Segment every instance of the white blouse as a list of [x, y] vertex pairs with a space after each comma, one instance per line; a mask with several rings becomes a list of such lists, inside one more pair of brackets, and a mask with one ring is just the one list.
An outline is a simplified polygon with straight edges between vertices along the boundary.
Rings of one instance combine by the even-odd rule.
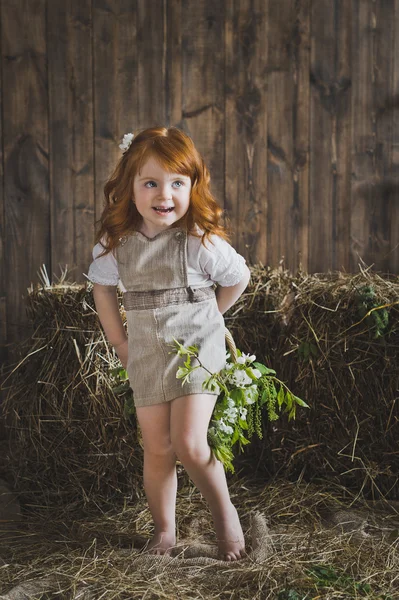
[[[206, 249], [201, 242], [201, 239], [189, 234], [187, 241], [187, 265], [188, 285], [193, 288], [209, 287], [216, 283], [224, 287], [236, 285], [242, 279], [248, 270], [245, 259], [224, 239], [216, 235], [210, 237], [214, 245], [205, 239]], [[122, 292], [127, 291], [120, 280], [116, 258], [112, 252], [98, 258], [104, 248], [98, 242], [93, 249], [93, 261], [90, 265], [88, 274], [83, 275], [91, 282], [109, 286], [119, 286]]]

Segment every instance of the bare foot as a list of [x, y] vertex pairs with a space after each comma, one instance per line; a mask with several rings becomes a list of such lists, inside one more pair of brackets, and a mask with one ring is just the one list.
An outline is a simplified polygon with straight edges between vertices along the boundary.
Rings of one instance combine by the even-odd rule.
[[176, 546], [176, 537], [174, 532], [164, 531], [155, 532], [153, 536], [145, 548], [145, 550], [152, 554], [158, 555], [169, 554], [172, 547]]
[[234, 506], [232, 504], [222, 517], [215, 521], [215, 527], [217, 536], [218, 548], [218, 558], [227, 561], [233, 561], [241, 559], [245, 556], [245, 542], [241, 526], [237, 512]]

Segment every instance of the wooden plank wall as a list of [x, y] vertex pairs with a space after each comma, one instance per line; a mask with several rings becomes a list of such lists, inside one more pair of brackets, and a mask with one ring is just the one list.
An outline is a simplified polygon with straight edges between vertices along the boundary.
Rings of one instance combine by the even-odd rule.
[[293, 271], [300, 264], [310, 272], [338, 269], [356, 272], [360, 259], [382, 271], [399, 274], [399, 113], [399, 0], [129, 0], [0, 0], [1, 29], [0, 118], [0, 317], [1, 355], [4, 359], [7, 346], [31, 334], [25, 318], [24, 300], [30, 282], [37, 282], [39, 269], [44, 263], [51, 280], [67, 265], [73, 279], [83, 283], [91, 257], [95, 223], [103, 207], [103, 185], [119, 155], [118, 143], [125, 132], [155, 124], [178, 125], [192, 136], [210, 168], [214, 193], [233, 223], [233, 244], [249, 261], [277, 266], [281, 260]]

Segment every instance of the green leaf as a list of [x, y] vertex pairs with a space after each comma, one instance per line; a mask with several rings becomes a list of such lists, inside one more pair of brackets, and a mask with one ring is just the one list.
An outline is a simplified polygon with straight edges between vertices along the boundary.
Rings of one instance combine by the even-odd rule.
[[229, 392], [229, 396], [233, 399], [236, 404], [242, 403], [245, 399], [244, 389], [240, 388], [235, 388]]
[[189, 369], [184, 367], [179, 367], [176, 374], [176, 378], [180, 379], [184, 377], [189, 373]]
[[240, 451], [243, 451], [243, 446], [244, 446], [250, 443], [250, 440], [249, 440], [244, 436], [240, 433], [239, 438], [239, 443]]
[[116, 394], [128, 391], [129, 387], [129, 384], [126, 382], [124, 382], [119, 385], [115, 387], [112, 388], [113, 392]]
[[298, 397], [294, 395], [293, 397], [297, 405], [307, 408], [310, 408], [308, 404], [304, 401]]
[[278, 405], [281, 409], [282, 403], [283, 405], [285, 395], [283, 386], [280, 386], [279, 393], [278, 391], [277, 398]]
[[264, 365], [261, 363], [255, 362], [251, 364], [263, 374], [261, 375], [276, 375], [276, 371], [268, 368]]
[[194, 345], [193, 346], [189, 346], [188, 349], [189, 351], [193, 353], [198, 354], [199, 350], [198, 352], [198, 347]]
[[122, 367], [118, 367], [116, 368], [110, 369], [110, 373], [113, 377], [122, 381], [124, 381], [128, 379], [128, 375], [126, 370]]
[[238, 441], [239, 437], [239, 431], [238, 427], [236, 427], [232, 436], [231, 441], [231, 446], [232, 446]]
[[258, 381], [258, 379], [253, 373], [251, 368], [249, 367], [247, 368], [245, 368], [245, 373], [254, 381]]

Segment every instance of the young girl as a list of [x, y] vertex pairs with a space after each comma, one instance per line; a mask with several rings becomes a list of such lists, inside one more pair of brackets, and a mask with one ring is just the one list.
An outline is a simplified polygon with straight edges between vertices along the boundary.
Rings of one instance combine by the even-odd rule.
[[[144, 445], [144, 488], [154, 523], [154, 534], [147, 548], [153, 553], [165, 554], [176, 544], [175, 509], [177, 485], [176, 456], [209, 504], [218, 540], [219, 557], [230, 562], [244, 556], [244, 538], [237, 512], [230, 499], [223, 467], [214, 457], [207, 443], [207, 430], [218, 394], [203, 391], [202, 383], [208, 374], [204, 369], [196, 369], [184, 385], [175, 375], [184, 361], [173, 349], [173, 337], [186, 346], [197, 345], [201, 362], [213, 373], [225, 367], [226, 358], [224, 312], [234, 304], [248, 285], [250, 273], [244, 259], [230, 245], [220, 219], [223, 212], [210, 193], [208, 170], [190, 137], [177, 128], [156, 127], [142, 131], [135, 137], [126, 133], [122, 147], [125, 151], [104, 189], [106, 201], [87, 279], [94, 283], [93, 295], [99, 318], [106, 335], [128, 373]], [[117, 284], [122, 289], [127, 321], [127, 338], [119, 312], [116, 291]]]

